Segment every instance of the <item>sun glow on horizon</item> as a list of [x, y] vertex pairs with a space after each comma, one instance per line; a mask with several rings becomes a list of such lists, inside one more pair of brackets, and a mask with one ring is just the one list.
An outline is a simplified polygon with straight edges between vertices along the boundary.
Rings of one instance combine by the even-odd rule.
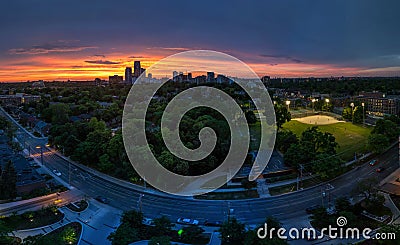
[[[40, 80], [50, 81], [85, 80], [91, 81], [97, 78], [108, 80], [108, 76], [117, 75], [124, 76], [124, 71], [126, 67], [133, 67], [134, 60], [140, 60], [142, 68], [148, 68], [156, 62], [165, 57], [165, 55], [145, 54], [130, 57], [122, 53], [116, 53], [101, 57], [97, 56], [85, 56], [77, 57], [59, 54], [45, 55], [33, 55], [21, 57], [13, 57], [9, 60], [0, 60], [0, 82], [20, 82]], [[264, 64], [266, 63], [246, 62], [260, 77], [267, 75], [273, 77], [318, 77], [341, 76], [399, 76], [400, 72], [400, 67], [371, 68], [359, 67], [341, 67], [336, 65], [326, 64], [294, 63]], [[183, 64], [175, 63], [177, 72], [187, 73], [189, 71], [179, 69]], [[171, 77], [173, 74], [153, 74], [154, 77]], [[205, 71], [210, 71], [212, 62], [221, 62], [212, 60], [205, 67]]]

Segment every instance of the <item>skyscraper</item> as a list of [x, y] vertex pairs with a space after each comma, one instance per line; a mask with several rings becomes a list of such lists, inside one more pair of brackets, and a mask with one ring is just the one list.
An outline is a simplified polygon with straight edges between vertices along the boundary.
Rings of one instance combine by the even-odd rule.
[[131, 83], [132, 81], [132, 68], [130, 67], [126, 67], [125, 72], [125, 80], [127, 83]]
[[146, 69], [142, 68], [140, 70], [140, 75], [143, 74], [145, 75], [142, 77], [146, 77]]
[[215, 76], [214, 72], [207, 72], [207, 82], [214, 82], [215, 78]]
[[141, 66], [140, 61], [134, 61], [134, 77], [138, 78], [140, 76], [141, 72]]
[[177, 81], [178, 72], [177, 71], [173, 71], [173, 76], [172, 80], [175, 81]]

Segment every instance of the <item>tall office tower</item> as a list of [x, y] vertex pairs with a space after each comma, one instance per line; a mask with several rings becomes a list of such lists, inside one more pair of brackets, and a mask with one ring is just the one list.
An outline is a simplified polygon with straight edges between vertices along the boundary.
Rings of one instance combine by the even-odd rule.
[[138, 78], [140, 76], [141, 72], [141, 66], [140, 61], [134, 61], [134, 77]]
[[141, 67], [141, 71], [140, 74], [144, 74], [143, 77], [146, 77], [146, 69], [142, 68]]
[[178, 73], [177, 71], [173, 71], [173, 76], [172, 80], [175, 81], [177, 81], [178, 77], [177, 79]]
[[207, 82], [213, 82], [215, 80], [215, 76], [214, 72], [207, 72]]
[[151, 79], [152, 79], [152, 73], [148, 73], [148, 78]]
[[125, 80], [127, 83], [131, 83], [132, 81], [132, 68], [130, 67], [126, 67], [125, 72]]

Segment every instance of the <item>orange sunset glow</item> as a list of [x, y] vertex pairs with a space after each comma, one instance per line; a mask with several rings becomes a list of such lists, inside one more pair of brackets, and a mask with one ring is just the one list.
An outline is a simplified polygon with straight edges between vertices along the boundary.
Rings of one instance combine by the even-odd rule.
[[[0, 62], [0, 82], [19, 82], [41, 80], [49, 81], [86, 80], [92, 80], [95, 78], [107, 79], [111, 74], [124, 75], [124, 71], [125, 67], [132, 67], [135, 60], [140, 60], [143, 68], [147, 68], [168, 55], [164, 53], [160, 54], [142, 54], [135, 56], [131, 56], [121, 53], [111, 54], [100, 56], [80, 56], [75, 53], [71, 56], [60, 53], [61, 54], [29, 55], [22, 57], [17, 56], [10, 60]], [[340, 67], [336, 65], [324, 64], [298, 63], [285, 63], [273, 64], [257, 62], [246, 62], [246, 60], [242, 60], [247, 64], [260, 76], [267, 75], [273, 77], [316, 77], [339, 76], [362, 76], [379, 75], [381, 72], [387, 75], [394, 74], [398, 74], [399, 67], [391, 67], [379, 69], [371, 69], [359, 67]], [[159, 77], [171, 76], [171, 74], [152, 74]], [[169, 51], [180, 52], [178, 48]], [[176, 63], [177, 71], [180, 65]], [[173, 55], [173, 52], [168, 53]]]

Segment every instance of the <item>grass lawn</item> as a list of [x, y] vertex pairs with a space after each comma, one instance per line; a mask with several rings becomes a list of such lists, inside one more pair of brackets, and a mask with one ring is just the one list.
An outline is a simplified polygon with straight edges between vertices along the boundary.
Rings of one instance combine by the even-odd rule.
[[46, 208], [41, 210], [35, 211], [29, 211], [24, 213], [20, 215], [14, 215], [2, 218], [1, 218], [5, 223], [5, 225], [13, 230], [22, 230], [35, 228], [44, 226], [52, 224], [57, 222], [63, 219], [64, 214], [60, 212], [55, 208]]
[[[355, 125], [349, 122], [342, 122], [328, 125], [321, 125], [317, 127], [323, 132], [328, 132], [334, 135], [339, 146], [337, 150], [338, 153], [341, 158], [346, 161], [352, 160], [354, 157], [354, 152], [361, 153], [366, 153], [367, 151], [366, 147], [369, 134], [372, 130], [372, 127], [364, 127], [359, 125]], [[295, 120], [291, 120], [293, 121], [288, 122], [283, 125], [283, 129], [288, 129], [295, 133], [296, 135], [300, 137], [303, 131], [310, 127], [314, 126], [313, 125], [301, 123]]]
[[[53, 231], [43, 236], [38, 240], [38, 244], [58, 244], [60, 245], [77, 244], [81, 233], [82, 231], [82, 226], [80, 223], [76, 222], [72, 222]], [[67, 234], [65, 233], [66, 229], [69, 229], [72, 228], [71, 233]], [[72, 242], [75, 241], [77, 242]]]

